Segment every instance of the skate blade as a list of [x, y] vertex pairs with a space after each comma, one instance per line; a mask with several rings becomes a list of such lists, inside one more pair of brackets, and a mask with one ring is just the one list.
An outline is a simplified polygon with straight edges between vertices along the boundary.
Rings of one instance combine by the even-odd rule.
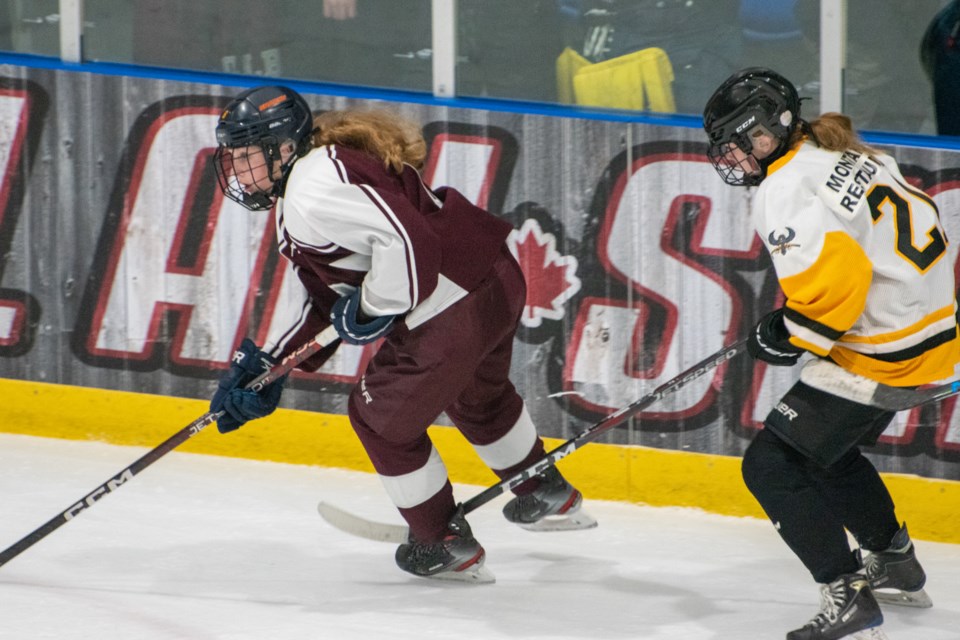
[[889, 640], [889, 638], [880, 627], [872, 627], [872, 628], [860, 631], [847, 636], [840, 640]]
[[899, 606], [917, 608], [929, 608], [933, 606], [932, 600], [922, 587], [920, 590], [914, 591], [884, 590], [873, 589], [873, 593], [878, 603]]
[[566, 531], [588, 529], [598, 527], [598, 521], [581, 509], [571, 513], [553, 516], [547, 516], [536, 522], [527, 524], [518, 523], [518, 526], [529, 531], [539, 532]]
[[496, 582], [494, 574], [484, 565], [475, 565], [461, 571], [446, 571], [427, 577], [427, 579], [455, 582], [464, 582], [474, 584], [491, 584]]

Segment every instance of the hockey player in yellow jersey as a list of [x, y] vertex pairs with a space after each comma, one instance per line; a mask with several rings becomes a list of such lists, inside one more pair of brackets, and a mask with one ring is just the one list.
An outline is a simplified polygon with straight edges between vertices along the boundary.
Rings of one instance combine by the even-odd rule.
[[[821, 609], [807, 624], [788, 633], [787, 640], [884, 639], [880, 602], [923, 607], [932, 605], [923, 588], [926, 579], [905, 526], [896, 517], [893, 501], [878, 472], [858, 447], [873, 444], [895, 415], [844, 395], [842, 380], [857, 376], [896, 387], [913, 387], [952, 377], [960, 359], [954, 274], [937, 208], [930, 197], [907, 183], [893, 158], [859, 140], [847, 116], [830, 112], [808, 122], [800, 117], [801, 102], [795, 87], [782, 75], [765, 68], [747, 68], [733, 75], [718, 88], [705, 107], [703, 125], [709, 139], [708, 158], [726, 184], [757, 188], [752, 195], [752, 219], [768, 250], [786, 300], [784, 306], [762, 317], [747, 339], [750, 355], [773, 366], [794, 366], [805, 352], [816, 356], [805, 363], [799, 380], [777, 403], [743, 457], [743, 478], [784, 540], [821, 586]], [[846, 532], [850, 531], [860, 547], [851, 551]]]

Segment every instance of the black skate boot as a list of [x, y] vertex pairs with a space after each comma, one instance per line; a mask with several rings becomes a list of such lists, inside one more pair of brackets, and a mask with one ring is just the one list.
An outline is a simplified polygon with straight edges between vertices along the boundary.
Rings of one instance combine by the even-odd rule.
[[395, 557], [398, 567], [417, 576], [480, 583], [491, 583], [495, 581], [493, 574], [484, 567], [485, 551], [474, 537], [462, 511], [458, 510], [448, 525], [448, 533], [441, 541], [433, 543], [424, 543], [416, 541], [411, 534], [408, 541], [398, 547]]
[[846, 574], [829, 584], [821, 586], [821, 610], [806, 626], [787, 633], [786, 640], [887, 640], [887, 636], [880, 628], [883, 622], [883, 615], [865, 577], [859, 574]]
[[896, 534], [886, 550], [877, 552], [869, 552], [863, 559], [864, 572], [879, 603], [924, 608], [932, 607], [932, 601], [923, 588], [926, 580], [925, 572], [916, 558], [914, 546], [909, 536], [905, 523]]
[[582, 494], [568, 483], [556, 468], [551, 466], [537, 476], [540, 480], [539, 486], [531, 494], [515, 497], [504, 506], [503, 513], [506, 519], [528, 530], [541, 531], [550, 531], [584, 529], [597, 526], [597, 521], [581, 509], [582, 501]]

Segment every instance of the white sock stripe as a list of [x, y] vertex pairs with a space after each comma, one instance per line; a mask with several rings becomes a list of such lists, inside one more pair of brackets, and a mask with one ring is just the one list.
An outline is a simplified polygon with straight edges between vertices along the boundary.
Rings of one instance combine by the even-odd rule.
[[528, 412], [524, 405], [517, 421], [506, 434], [499, 439], [487, 445], [474, 445], [474, 448], [482, 460], [492, 469], [498, 470], [508, 468], [521, 462], [530, 452], [538, 437], [536, 429]]
[[430, 455], [425, 465], [419, 469], [400, 476], [379, 476], [388, 495], [395, 505], [400, 508], [410, 508], [421, 504], [438, 493], [446, 484], [448, 477], [447, 469], [436, 449], [432, 448]]

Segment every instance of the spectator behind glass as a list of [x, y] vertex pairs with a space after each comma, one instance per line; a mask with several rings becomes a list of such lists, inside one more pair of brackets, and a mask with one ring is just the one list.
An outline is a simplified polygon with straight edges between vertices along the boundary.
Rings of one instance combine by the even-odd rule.
[[936, 119], [937, 133], [941, 135], [960, 136], [960, 41], [960, 0], [954, 0], [935, 15], [924, 36], [921, 47], [920, 56], [923, 68], [932, 85]]
[[662, 48], [669, 58], [674, 74], [673, 90], [677, 113], [699, 113], [715, 87], [739, 66], [741, 37], [736, 22], [738, 3], [734, 0], [557, 0], [559, 10], [565, 21], [562, 30], [569, 46], [591, 62], [600, 62], [652, 47]]

